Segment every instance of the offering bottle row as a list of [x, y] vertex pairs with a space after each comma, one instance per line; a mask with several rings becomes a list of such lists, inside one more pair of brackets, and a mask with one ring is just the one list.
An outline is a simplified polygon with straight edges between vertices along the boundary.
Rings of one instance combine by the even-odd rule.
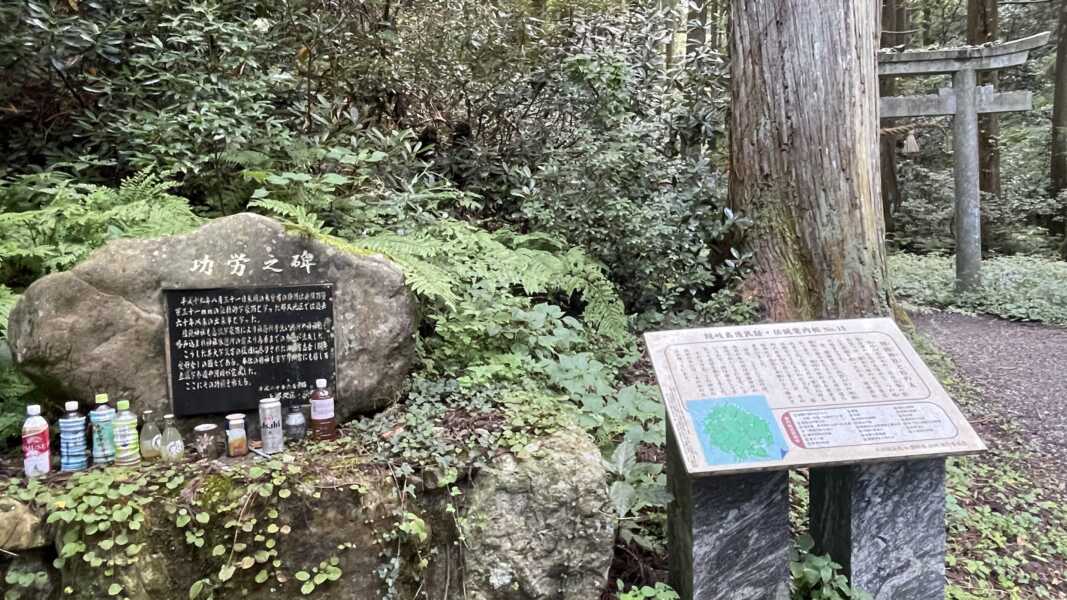
[[[65, 404], [66, 413], [59, 419], [60, 470], [66, 472], [88, 469], [91, 437], [92, 465], [138, 466], [143, 460], [179, 461], [184, 457], [185, 449], [183, 438], [174, 424], [174, 414], [165, 415], [162, 433], [154, 421], [152, 411], [143, 411], [143, 426], [138, 433], [138, 416], [131, 411], [128, 400], [117, 401], [115, 409], [110, 406], [107, 394], [98, 394], [95, 398], [96, 407], [85, 416], [78, 412], [78, 402], [72, 401]], [[285, 440], [296, 441], [303, 439], [309, 429], [299, 406], [292, 406], [283, 423], [280, 400], [268, 398], [260, 401], [259, 414], [263, 453], [270, 454], [281, 452]], [[30, 478], [43, 475], [51, 471], [50, 427], [37, 404], [28, 406], [22, 434], [25, 474]], [[309, 399], [311, 404], [311, 440], [336, 440], [337, 432], [333, 399], [324, 379], [319, 379]], [[226, 451], [229, 456], [243, 456], [249, 451], [244, 414], [227, 414]], [[213, 458], [218, 457], [218, 427], [213, 424], [201, 424], [194, 428], [193, 443], [202, 457]]]

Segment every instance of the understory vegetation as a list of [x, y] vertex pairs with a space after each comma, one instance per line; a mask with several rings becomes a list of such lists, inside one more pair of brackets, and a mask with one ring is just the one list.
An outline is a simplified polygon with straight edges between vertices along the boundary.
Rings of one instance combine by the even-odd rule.
[[[64, 398], [47, 397], [15, 369], [5, 338], [9, 311], [34, 280], [70, 268], [110, 240], [171, 235], [240, 211], [257, 211], [345, 252], [385, 255], [400, 266], [419, 302], [417, 363], [404, 399], [384, 413], [354, 422], [335, 451], [392, 468], [402, 498], [414, 497], [419, 479], [448, 490], [499, 452], [533, 454], [538, 438], [576, 426], [592, 435], [606, 460], [618, 533], [612, 579], [602, 598], [671, 600], [678, 597], [666, 584], [664, 412], [637, 335], [650, 329], [758, 321], [759, 307], [740, 290], [751, 259], [744, 242], [753, 221], [729, 209], [725, 119], [729, 98], [721, 26], [702, 44], [686, 44], [686, 11], [677, 3], [588, 0], [539, 2], [238, 0], [26, 0], [0, 4], [0, 154], [0, 440], [12, 447], [28, 403], [39, 402], [55, 416]], [[1000, 83], [1035, 90], [1037, 112], [1005, 117], [1005, 193], [987, 202], [994, 240], [981, 289], [962, 297], [952, 290], [951, 163], [944, 122], [928, 120], [917, 125], [921, 153], [902, 159], [890, 264], [898, 297], [915, 304], [1067, 325], [1067, 267], [1053, 258], [1061, 245], [1066, 198], [1047, 195], [1048, 135], [1050, 52], [1042, 52]], [[212, 569], [190, 587], [189, 598], [219, 597], [271, 578], [307, 594], [339, 576], [334, 555], [312, 563], [282, 562], [270, 541], [288, 533], [277, 517], [278, 503], [319, 493], [302, 482], [310, 465], [273, 462], [234, 474], [239, 499], [184, 508], [174, 498], [197, 474], [178, 468], [159, 468], [135, 477], [94, 472], [72, 478], [59, 489], [11, 484], [6, 492], [50, 511], [75, 533], [63, 541], [59, 560], [80, 560], [105, 572], [104, 594], [123, 593], [122, 570], [136, 564], [145, 493], [162, 499], [168, 522]], [[1028, 565], [1063, 549], [1065, 541], [1038, 523], [1065, 515], [1013, 467], [1015, 456], [953, 462], [949, 570], [955, 599], [1018, 597], [1052, 587]], [[859, 598], [830, 557], [814, 555], [803, 531], [804, 497], [795, 493], [794, 600]], [[389, 555], [379, 576], [389, 594], [430, 557], [408, 552], [425, 532], [417, 513], [402, 506], [390, 515], [389, 541], [406, 548]], [[926, 0], [929, 29], [956, 40], [947, 2]], [[204, 524], [218, 522], [255, 542], [206, 539]], [[259, 502], [268, 519], [248, 525], [241, 502]], [[1041, 19], [1019, 7], [1019, 31], [1037, 27]], [[36, 575], [28, 572], [16, 584], [31, 598]], [[339, 468], [344, 476], [357, 471], [355, 458]]]
[[945, 593], [948, 600], [1061, 598], [1067, 591], [1062, 569], [1067, 563], [1067, 489], [1047, 468], [1026, 431], [1021, 431], [1011, 416], [984, 403], [978, 390], [960, 376], [952, 360], [924, 338], [916, 338], [917, 348], [991, 448], [986, 453], [976, 456], [955, 457], [947, 460], [947, 506], [948, 548], [946, 566], [949, 583]]
[[963, 293], [956, 293], [954, 280], [955, 266], [952, 256], [899, 254], [889, 257], [894, 289], [898, 299], [915, 305], [987, 314], [1011, 320], [1032, 321], [1062, 325], [1067, 324], [1067, 262], [1038, 256], [1009, 256], [993, 258], [983, 262], [982, 281], [976, 289]]

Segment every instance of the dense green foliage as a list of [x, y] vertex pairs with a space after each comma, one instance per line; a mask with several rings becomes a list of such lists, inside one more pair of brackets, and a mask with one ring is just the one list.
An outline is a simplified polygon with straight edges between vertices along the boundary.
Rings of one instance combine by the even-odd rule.
[[321, 148], [369, 149], [376, 167], [370, 180], [356, 179], [338, 196], [371, 202], [396, 193], [419, 195], [420, 188], [449, 185], [469, 200], [450, 209], [453, 215], [555, 234], [607, 264], [631, 312], [699, 309], [735, 272], [726, 265], [731, 241], [746, 223], [722, 212], [722, 184], [709, 152], [722, 128], [723, 81], [719, 57], [700, 50], [668, 70], [660, 45], [648, 42], [666, 36], [667, 16], [653, 7], [630, 10], [600, 7], [597, 2], [575, 3], [563, 14], [537, 14], [522, 2], [502, 5], [458, 2], [369, 2], [328, 6], [316, 2], [207, 0], [200, 2], [53, 3], [31, 0], [0, 7], [0, 20], [13, 35], [0, 46], [0, 62], [14, 66], [0, 89], [0, 126], [11, 133], [0, 144], [7, 158], [0, 173], [18, 174], [43, 168], [70, 172], [87, 181], [111, 181], [149, 166], [175, 174], [181, 194], [200, 212], [226, 213], [244, 209], [255, 185], [235, 174], [265, 165], [303, 175], [325, 175], [334, 172]]
[[1037, 321], [1055, 324], [1067, 324], [1067, 263], [1046, 258], [1023, 256], [1000, 257], [984, 261], [982, 283], [978, 288], [963, 295], [954, 291], [954, 261], [952, 257], [936, 256], [895, 255], [890, 257], [893, 285], [898, 298], [914, 304], [939, 308], [948, 308], [988, 314], [1012, 320]]
[[[995, 254], [1026, 254], [1057, 255], [1063, 242], [1064, 220], [1067, 215], [1067, 195], [1058, 195], [1050, 189], [1051, 129], [1048, 124], [1052, 113], [1055, 48], [1054, 43], [1031, 51], [1026, 65], [999, 71], [997, 90], [1028, 90], [1033, 92], [1033, 111], [1000, 114], [1000, 195], [982, 194], [985, 252]], [[919, 148], [917, 155], [897, 151], [901, 203], [891, 212], [894, 225], [888, 238], [899, 248], [918, 253], [953, 251], [953, 163], [951, 118], [944, 117], [896, 119], [882, 127], [904, 127], [913, 132]], [[907, 27], [907, 49], [961, 46], [966, 44], [967, 4], [951, 0], [911, 0], [907, 3], [913, 27]], [[1055, 29], [1057, 2], [1039, 3], [999, 3], [1000, 38], [1008, 41]], [[896, 77], [897, 94], [931, 94], [950, 84], [944, 77]]]
[[[653, 386], [623, 377], [639, 355], [628, 325], [636, 314], [645, 325], [678, 319], [743, 320], [754, 312], [729, 289], [744, 266], [743, 253], [730, 247], [748, 223], [723, 208], [722, 177], [711, 152], [722, 127], [724, 88], [719, 57], [703, 49], [668, 68], [660, 45], [670, 19], [653, 5], [625, 10], [591, 3], [537, 13], [532, 6], [449, 2], [367, 2], [354, 5], [266, 0], [252, 4], [223, 0], [197, 2], [55, 3], [34, 0], [0, 7], [5, 35], [0, 60], [12, 67], [0, 87], [3, 163], [0, 309], [10, 310], [19, 292], [40, 276], [69, 267], [111, 238], [173, 234], [209, 218], [251, 209], [278, 216], [295, 230], [351, 252], [384, 254], [400, 264], [420, 301], [419, 367], [401, 417], [411, 429], [382, 451], [401, 467], [442, 473], [471, 467], [471, 449], [524, 451], [525, 437], [511, 426], [489, 427], [489, 439], [443, 440], [417, 432], [433, 431], [459, 407], [473, 414], [491, 414], [541, 433], [575, 422], [593, 434], [611, 460], [613, 502], [622, 524], [621, 541], [661, 552], [665, 496], [662, 466], [643, 459], [664, 440], [662, 412]], [[33, 389], [12, 370], [3, 355], [0, 435], [14, 432]], [[386, 417], [360, 425], [373, 431]]]
[[[55, 173], [24, 176], [10, 182], [0, 183], [0, 276], [0, 342], [4, 340], [10, 312], [18, 298], [16, 290], [49, 273], [68, 268], [108, 241], [125, 237], [159, 236], [183, 232], [202, 222], [183, 199], [169, 192], [173, 185], [146, 173], [130, 178], [116, 189], [77, 182]], [[36, 395], [33, 386], [14, 369], [7, 343], [0, 343], [0, 438], [7, 438], [15, 434], [21, 425], [25, 404]]]

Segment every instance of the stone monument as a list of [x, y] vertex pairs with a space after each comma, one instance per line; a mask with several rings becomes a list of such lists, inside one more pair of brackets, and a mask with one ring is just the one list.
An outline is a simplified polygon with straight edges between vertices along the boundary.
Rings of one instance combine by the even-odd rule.
[[286, 402], [300, 400], [318, 377], [327, 378], [336, 391], [336, 415], [341, 421], [389, 405], [408, 373], [414, 352], [415, 305], [398, 267], [381, 257], [352, 255], [307, 237], [291, 234], [278, 222], [259, 215], [244, 213], [212, 221], [187, 234], [152, 240], [117, 240], [109, 243], [69, 271], [49, 275], [31, 284], [10, 314], [9, 341], [17, 366], [52, 394], [87, 402], [99, 391], [130, 400], [135, 409], [191, 415], [251, 410], [260, 397], [279, 396]]
[[944, 583], [944, 456], [983, 451], [984, 444], [891, 319], [857, 319], [700, 329], [648, 333], [646, 339], [668, 414], [668, 477], [674, 500], [668, 512], [672, 583], [685, 600], [712, 600], [720, 598], [788, 600], [789, 594], [789, 555], [792, 543], [788, 520], [788, 468], [811, 467], [811, 529], [819, 552], [827, 552], [850, 573], [853, 584], [878, 599], [943, 597]]

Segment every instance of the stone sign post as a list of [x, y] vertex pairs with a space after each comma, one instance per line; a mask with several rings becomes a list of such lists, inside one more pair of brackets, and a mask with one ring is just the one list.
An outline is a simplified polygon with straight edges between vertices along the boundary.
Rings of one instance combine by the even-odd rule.
[[749, 599], [789, 599], [789, 554], [793, 543], [789, 529], [788, 468], [811, 467], [811, 529], [819, 552], [827, 552], [845, 567], [855, 585], [879, 599], [942, 598], [944, 586], [944, 456], [984, 451], [984, 444], [891, 319], [858, 319], [653, 332], [645, 336], [668, 416], [668, 478], [674, 499], [668, 512], [672, 584], [684, 600]]
[[1021, 65], [1027, 60], [1028, 52], [1047, 43], [1050, 33], [1044, 33], [1002, 44], [929, 51], [881, 52], [879, 59], [879, 75], [888, 76], [952, 74], [952, 88], [942, 88], [937, 95], [884, 97], [880, 101], [880, 117], [888, 118], [953, 115], [953, 139], [955, 195], [956, 285], [959, 292], [971, 289], [980, 282], [981, 247], [978, 127], [977, 114], [1031, 110], [1031, 92], [995, 92], [991, 85], [976, 86], [976, 72]]

